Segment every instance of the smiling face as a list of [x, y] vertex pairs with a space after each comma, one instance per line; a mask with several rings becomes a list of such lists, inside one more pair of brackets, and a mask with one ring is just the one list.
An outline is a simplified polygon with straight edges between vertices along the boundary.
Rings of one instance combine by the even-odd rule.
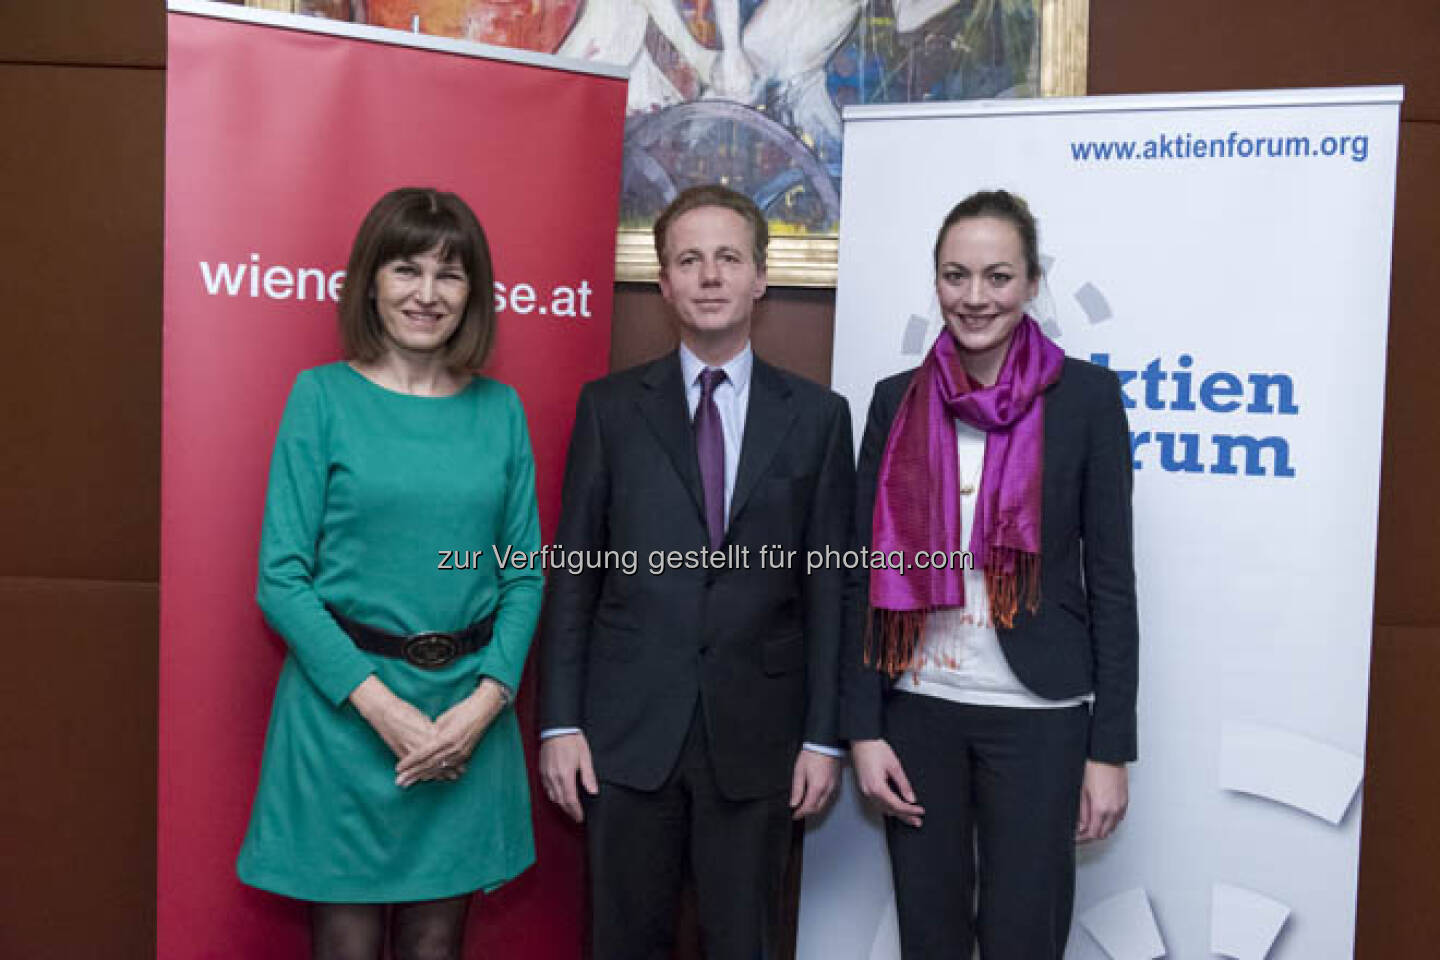
[[944, 321], [960, 350], [962, 362], [970, 376], [987, 385], [995, 382], [1012, 336], [1023, 315], [1024, 305], [1036, 295], [1039, 277], [1030, 276], [1020, 232], [1009, 221], [983, 216], [958, 220], [947, 231], [939, 247], [936, 271], [936, 291]]
[[749, 222], [736, 211], [716, 206], [701, 206], [681, 214], [668, 225], [660, 279], [661, 292], [676, 312], [682, 340], [699, 356], [709, 362], [723, 362], [740, 350], [748, 338], [754, 305], [766, 288], [765, 270], [754, 261], [755, 238]]
[[375, 308], [391, 350], [420, 354], [429, 354], [439, 350], [449, 341], [463, 319], [470, 289], [469, 280], [458, 259], [441, 259], [439, 245], [429, 250], [384, 262], [376, 271], [373, 286]]

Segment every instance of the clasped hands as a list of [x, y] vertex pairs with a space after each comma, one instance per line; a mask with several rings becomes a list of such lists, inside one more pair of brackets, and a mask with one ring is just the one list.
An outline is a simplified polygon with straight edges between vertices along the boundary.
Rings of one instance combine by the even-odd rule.
[[350, 696], [351, 703], [397, 757], [396, 784], [403, 789], [423, 780], [456, 781], [464, 774], [469, 758], [491, 723], [504, 706], [504, 698], [496, 682], [487, 678], [480, 683], [472, 694], [452, 706], [433, 720], [413, 705], [393, 693], [378, 677], [371, 675]]

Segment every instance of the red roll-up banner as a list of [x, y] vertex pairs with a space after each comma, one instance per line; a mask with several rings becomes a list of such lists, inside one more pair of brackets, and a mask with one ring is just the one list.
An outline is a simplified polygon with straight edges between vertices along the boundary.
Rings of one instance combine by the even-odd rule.
[[[517, 388], [526, 406], [536, 461], [540, 512], [547, 541], [554, 528], [564, 456], [579, 385], [607, 370], [625, 85], [621, 73], [547, 56], [215, 4], [170, 4], [166, 196], [158, 858], [158, 957], [167, 960], [303, 957], [308, 949], [304, 910], [297, 903], [240, 885], [234, 867], [256, 784], [270, 701], [285, 648], [254, 606], [257, 548], [270, 448], [290, 384], [299, 369], [340, 358], [335, 304], [350, 242], [368, 206], [394, 186], [427, 185], [457, 192], [473, 206], [489, 233], [497, 275], [498, 343], [487, 373]], [[581, 950], [583, 867], [579, 836], [547, 803], [535, 805], [537, 865], [473, 907], [467, 956], [573, 959]], [[533, 779], [534, 726], [528, 677], [519, 697]]]

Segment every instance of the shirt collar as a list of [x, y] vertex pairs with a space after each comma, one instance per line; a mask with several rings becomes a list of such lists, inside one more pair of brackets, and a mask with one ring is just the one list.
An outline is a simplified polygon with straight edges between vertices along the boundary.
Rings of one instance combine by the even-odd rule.
[[[725, 372], [728, 380], [738, 393], [743, 393], [747, 386], [753, 370], [754, 354], [748, 339], [741, 351], [721, 367]], [[707, 366], [683, 342], [679, 348], [679, 355], [682, 368], [682, 373], [687, 389], [695, 385], [700, 375]]]

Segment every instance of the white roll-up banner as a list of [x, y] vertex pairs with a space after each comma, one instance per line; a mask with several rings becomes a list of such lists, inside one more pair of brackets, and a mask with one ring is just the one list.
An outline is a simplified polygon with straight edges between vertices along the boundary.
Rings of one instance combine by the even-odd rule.
[[[1400, 87], [929, 104], [847, 109], [834, 384], [851, 401], [858, 436], [875, 382], [918, 363], [941, 328], [931, 250], [945, 212], [974, 190], [1004, 188], [1024, 196], [1039, 220], [1044, 283], [1030, 311], [1069, 355], [1108, 367], [1120, 377], [1132, 436], [1137, 577], [1141, 627], [1140, 760], [1131, 766], [1130, 813], [1111, 839], [1081, 847], [1068, 958], [1343, 958], [1353, 953], [1370, 648]], [[799, 940], [801, 960], [887, 960], [899, 954], [892, 888], [881, 826], [858, 799], [852, 778], [837, 808], [807, 836]]]

